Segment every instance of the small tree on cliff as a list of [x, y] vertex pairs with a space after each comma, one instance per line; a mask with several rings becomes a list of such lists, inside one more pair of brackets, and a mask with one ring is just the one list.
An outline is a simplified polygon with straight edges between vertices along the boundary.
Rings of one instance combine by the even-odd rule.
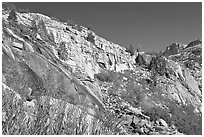
[[135, 47], [131, 44], [130, 43], [129, 48], [126, 49], [126, 52], [129, 52], [131, 56], [133, 56], [135, 51]]
[[38, 29], [36, 21], [38, 19], [33, 19], [31, 22], [31, 28], [30, 29], [34, 31], [36, 34]]
[[15, 10], [14, 9], [9, 12], [8, 21], [17, 22], [17, 15]]
[[95, 44], [95, 38], [93, 34], [91, 33], [89, 33], [87, 37], [87, 41], [92, 42], [90, 43]]
[[2, 2], [2, 9], [7, 11], [16, 10], [16, 7], [12, 4], [8, 2]]

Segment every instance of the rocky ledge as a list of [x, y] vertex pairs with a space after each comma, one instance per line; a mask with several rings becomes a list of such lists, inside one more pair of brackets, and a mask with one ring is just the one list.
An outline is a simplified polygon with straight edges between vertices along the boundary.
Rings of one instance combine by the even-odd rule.
[[[3, 11], [2, 20], [2, 74], [3, 78], [2, 129], [2, 134], [144, 134], [202, 134], [202, 50], [201, 41], [192, 42], [186, 46], [180, 46], [183, 44], [173, 44], [166, 49], [162, 54], [149, 54], [142, 52], [135, 52], [130, 54], [125, 48], [104, 39], [85, 27], [79, 25], [56, 21], [49, 17], [36, 13], [20, 13], [13, 11]], [[78, 127], [76, 123], [81, 124], [82, 127]], [[78, 129], [76, 133], [74, 129]]]

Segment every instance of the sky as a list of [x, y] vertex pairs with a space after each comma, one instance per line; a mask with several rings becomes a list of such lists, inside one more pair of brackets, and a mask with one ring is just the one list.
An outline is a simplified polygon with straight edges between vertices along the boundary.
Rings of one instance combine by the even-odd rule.
[[89, 2], [78, 2], [74, 3], [68, 2], [38, 2], [34, 3], [28, 2], [27, 3], [19, 2], [17, 3], [13, 3], [17, 8], [24, 9], [29, 9], [30, 12], [35, 12], [58, 18], [60, 21], [64, 21], [71, 20], [82, 26], [89, 27], [98, 35], [106, 39], [107, 40], [125, 47], [128, 47], [130, 44], [136, 47], [140, 47], [142, 51], [148, 52], [164, 50], [169, 45], [175, 42], [180, 43], [187, 44], [196, 39], [202, 39], [202, 2], [151, 2], [105, 2], [97, 2], [93, 3]]

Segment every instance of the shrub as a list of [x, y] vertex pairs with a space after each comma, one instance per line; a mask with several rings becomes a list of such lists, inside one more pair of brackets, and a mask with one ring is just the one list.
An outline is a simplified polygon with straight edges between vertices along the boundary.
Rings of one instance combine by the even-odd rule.
[[67, 26], [65, 29], [66, 31], [70, 31], [70, 30]]
[[66, 46], [66, 42], [62, 41], [64, 42], [61, 42], [59, 47], [58, 50], [58, 54], [59, 58], [66, 61], [68, 58], [68, 52]]
[[31, 21], [31, 25], [30, 29], [37, 33], [38, 29], [37, 27], [36, 20], [35, 19]]
[[194, 135], [197, 134], [202, 134], [202, 117], [198, 114], [194, 113], [194, 107], [190, 104], [186, 105], [182, 105], [177, 102], [173, 101], [169, 99], [164, 99], [158, 92], [156, 97], [156, 95], [151, 96], [153, 100], [155, 100], [159, 98], [159, 102], [162, 102], [162, 98], [164, 100], [163, 104], [165, 104], [165, 108], [160, 106], [156, 106], [153, 108], [145, 111], [145, 115], [147, 115], [154, 121], [160, 118], [164, 119], [168, 124], [169, 125], [175, 125], [179, 132], [186, 134]]
[[92, 42], [90, 43], [95, 44], [95, 38], [93, 34], [91, 33], [89, 33], [87, 37], [87, 41]]
[[[34, 101], [35, 106], [29, 109], [29, 107], [25, 107], [23, 100], [19, 99], [19, 100], [16, 99], [17, 97], [14, 91], [9, 91], [4, 89], [2, 92], [2, 110], [4, 115], [1, 116], [3, 117], [2, 124], [2, 134], [5, 135], [82, 135], [88, 132], [88, 124], [86, 120], [87, 114], [79, 109], [77, 106], [70, 105], [70, 104], [63, 101], [58, 100], [54, 100], [51, 97], [45, 96], [39, 98]], [[111, 112], [108, 111], [104, 113], [99, 113], [100, 119], [94, 117], [92, 121], [93, 125], [89, 133], [90, 135], [94, 134], [98, 135], [103, 134], [109, 135], [112, 134], [117, 135], [120, 131], [119, 127], [117, 126], [119, 122], [118, 118]], [[52, 104], [49, 103], [54, 101], [54, 103]], [[28, 116], [25, 116], [27, 112]]]
[[51, 17], [52, 20], [56, 20], [54, 21], [60, 22], [60, 20], [59, 19], [55, 17]]
[[12, 4], [8, 2], [3, 2], [2, 5], [2, 9], [6, 10], [7, 11], [16, 10], [16, 7]]
[[47, 42], [49, 42], [49, 35], [46, 28], [45, 23], [43, 20], [39, 20], [38, 23], [37, 29], [39, 34], [40, 34], [41, 38]]
[[76, 22], [72, 20], [68, 20], [66, 21], [67, 25], [72, 26], [73, 26], [77, 23]]
[[12, 10], [9, 12], [8, 21], [16, 22], [17, 20], [17, 15], [15, 10]]
[[103, 82], [112, 82], [112, 76], [108, 73], [97, 73], [99, 74], [94, 74], [94, 78], [95, 78]]
[[86, 28], [89, 30], [92, 30], [92, 25], [90, 25]]
[[76, 24], [71, 26], [73, 27], [72, 28], [80, 32], [82, 31], [82, 27], [80, 25]]
[[38, 23], [38, 28], [43, 29], [41, 30], [46, 31], [46, 29], [45, 22], [43, 20], [39, 20]]
[[129, 48], [126, 49], [126, 52], [129, 52], [131, 56], [133, 56], [136, 50], [135, 51], [135, 47], [133, 47], [130, 43]]
[[55, 39], [54, 35], [52, 31], [51, 30], [48, 34], [50, 40], [55, 43]]

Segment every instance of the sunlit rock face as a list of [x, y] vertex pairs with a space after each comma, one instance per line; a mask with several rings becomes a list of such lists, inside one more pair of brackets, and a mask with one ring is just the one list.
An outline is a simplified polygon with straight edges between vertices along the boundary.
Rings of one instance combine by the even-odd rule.
[[[2, 72], [4, 89], [2, 94], [7, 94], [14, 91], [18, 98], [23, 101], [23, 107], [34, 115], [38, 110], [36, 108], [37, 100], [41, 99], [45, 102], [45, 98], [50, 97], [49, 103], [58, 110], [63, 108], [56, 106], [61, 101], [68, 103], [64, 107], [66, 114], [71, 107], [77, 108], [77, 117], [84, 111], [93, 115], [98, 116], [102, 110], [106, 112], [114, 113], [117, 117], [116, 119], [122, 123], [123, 130], [127, 134], [202, 134], [202, 123], [200, 123], [202, 114], [202, 50], [201, 41], [197, 40], [186, 45], [175, 43], [167, 47], [165, 51], [160, 55], [152, 55], [141, 52], [131, 55], [125, 48], [106, 40], [85, 27], [77, 25], [72, 25], [62, 22], [56, 21], [44, 15], [36, 13], [17, 13], [17, 19], [13, 22], [8, 20], [9, 13], [3, 13], [2, 18]], [[29, 120], [30, 115], [26, 112], [25, 122]], [[90, 126], [91, 124], [91, 117], [86, 118]], [[4, 122], [7, 114], [4, 112]]]
[[163, 53], [163, 55], [167, 57], [171, 55], [179, 54], [179, 53], [187, 46], [179, 43], [174, 43], [171, 45], [166, 47], [166, 49]]

